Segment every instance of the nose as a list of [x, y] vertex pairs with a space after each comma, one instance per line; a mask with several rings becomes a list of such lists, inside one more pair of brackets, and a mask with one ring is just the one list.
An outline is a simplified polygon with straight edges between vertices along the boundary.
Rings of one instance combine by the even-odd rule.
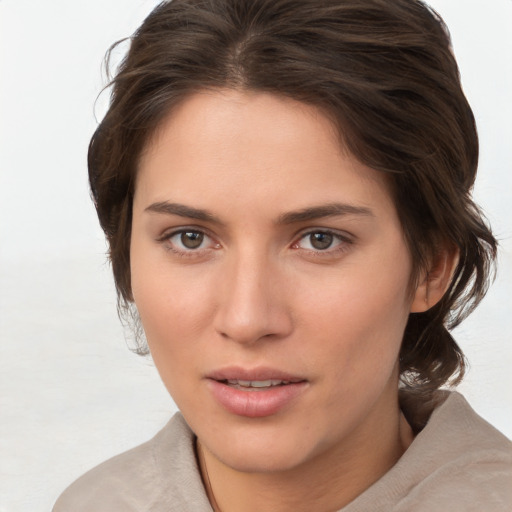
[[241, 257], [226, 264], [218, 289], [218, 301], [214, 324], [215, 329], [221, 336], [242, 344], [251, 344], [263, 339], [277, 339], [284, 338], [292, 332], [293, 324], [291, 312], [286, 300], [284, 277], [278, 268], [278, 264], [272, 264], [269, 259], [252, 254], [245, 258]]

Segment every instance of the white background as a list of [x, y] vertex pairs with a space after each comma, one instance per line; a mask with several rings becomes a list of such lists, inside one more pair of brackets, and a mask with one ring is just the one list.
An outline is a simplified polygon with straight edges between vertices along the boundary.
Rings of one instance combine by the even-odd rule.
[[[121, 326], [116, 318], [115, 298], [103, 240], [88, 194], [86, 171], [87, 143], [96, 125], [94, 101], [104, 82], [100, 65], [109, 44], [132, 33], [156, 2], [147, 0], [93, 0], [71, 2], [67, 0], [0, 0], [0, 429], [0, 512], [34, 512], [48, 510], [64, 487], [90, 467], [151, 437], [176, 409], [164, 389], [150, 360], [134, 356], [126, 347]], [[481, 166], [475, 196], [486, 212], [501, 242], [499, 278], [483, 304], [455, 334], [472, 365], [462, 390], [477, 411], [508, 435], [512, 437], [512, 360], [510, 319], [512, 314], [512, 0], [437, 0], [430, 2], [444, 17], [450, 27], [467, 95], [474, 108], [481, 137]], [[96, 116], [101, 119], [106, 97], [96, 105]]]

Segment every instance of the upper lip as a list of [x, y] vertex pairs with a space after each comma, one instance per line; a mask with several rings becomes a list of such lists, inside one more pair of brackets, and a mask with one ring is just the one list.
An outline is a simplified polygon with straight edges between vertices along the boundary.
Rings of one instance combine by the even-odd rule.
[[301, 382], [306, 380], [305, 378], [282, 370], [269, 367], [263, 367], [247, 368], [236, 366], [231, 366], [214, 370], [206, 374], [206, 378], [218, 381], [236, 380], [251, 381], [279, 380], [287, 382]]

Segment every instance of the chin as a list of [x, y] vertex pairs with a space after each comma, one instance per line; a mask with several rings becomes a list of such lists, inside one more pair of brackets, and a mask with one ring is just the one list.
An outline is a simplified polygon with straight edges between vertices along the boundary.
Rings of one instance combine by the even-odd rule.
[[317, 451], [317, 447], [308, 442], [304, 435], [304, 429], [277, 428], [273, 425], [260, 425], [253, 429], [245, 429], [223, 430], [223, 435], [216, 439], [210, 435], [200, 438], [205, 446], [212, 452], [214, 456], [224, 464], [234, 470], [247, 473], [271, 473], [292, 470], [313, 457]]
[[249, 447], [245, 449], [231, 450], [225, 453], [213, 453], [225, 465], [236, 471], [246, 473], [276, 473], [289, 471], [301, 465], [307, 458], [298, 453], [296, 448], [288, 450], [283, 446], [278, 452], [264, 451], [258, 448]]

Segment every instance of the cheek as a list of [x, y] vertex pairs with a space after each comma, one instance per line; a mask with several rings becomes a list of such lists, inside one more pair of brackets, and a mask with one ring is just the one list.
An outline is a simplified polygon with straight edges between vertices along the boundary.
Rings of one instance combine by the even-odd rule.
[[192, 283], [176, 278], [171, 279], [160, 273], [155, 276], [148, 273], [134, 286], [134, 299], [142, 321], [150, 349], [154, 352], [162, 347], [169, 351], [178, 350], [183, 350], [183, 345], [197, 339], [199, 333], [210, 316], [205, 290], [198, 290]]
[[198, 391], [195, 387], [198, 383], [190, 379], [190, 375], [199, 372], [197, 355], [200, 350], [197, 345], [197, 341], [200, 337], [199, 304], [193, 305], [186, 293], [180, 293], [162, 279], [153, 280], [150, 276], [146, 275], [134, 290], [135, 301], [141, 320], [152, 359], [167, 390], [179, 407], [183, 406], [182, 396], [195, 395]]
[[410, 264], [407, 253], [390, 251], [389, 263], [378, 259], [361, 265], [355, 265], [336, 276], [332, 276], [316, 289], [316, 293], [309, 293], [308, 300], [299, 317], [306, 317], [310, 319], [308, 328], [311, 338], [315, 338], [317, 360], [334, 369], [331, 373], [338, 376], [350, 374], [363, 377], [381, 372], [389, 372], [395, 366], [409, 313], [409, 301], [407, 291]]
[[149, 332], [155, 331], [155, 342], [158, 338], [158, 332], [194, 328], [194, 315], [200, 316], [205, 302], [197, 299], [206, 292], [205, 280], [197, 268], [185, 267], [176, 268], [171, 257], [162, 246], [147, 238], [134, 229], [130, 251], [132, 290], [135, 303], [140, 315], [150, 343], [153, 341], [153, 336], [149, 336]]
[[207, 308], [211, 302], [207, 298], [206, 286], [199, 286], [201, 280], [190, 279], [187, 273], [180, 272], [171, 266], [166, 253], [159, 246], [156, 250], [151, 246], [136, 241], [132, 246], [131, 257], [132, 289], [135, 304], [138, 310], [153, 360], [168, 390], [174, 395], [175, 383], [180, 381], [180, 376], [187, 370], [193, 369], [196, 364], [200, 334], [212, 312]]

